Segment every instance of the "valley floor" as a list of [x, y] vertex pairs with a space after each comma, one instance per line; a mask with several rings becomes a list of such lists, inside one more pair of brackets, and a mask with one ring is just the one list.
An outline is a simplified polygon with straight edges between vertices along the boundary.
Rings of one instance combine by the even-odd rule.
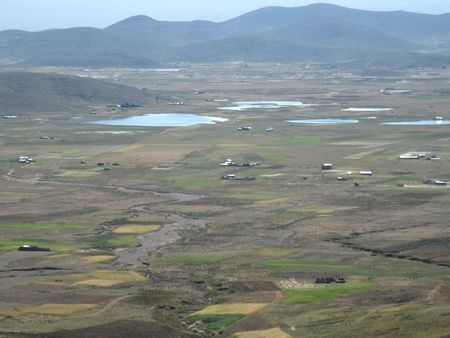
[[[176, 72], [147, 72], [111, 69], [101, 72], [105, 79], [155, 91], [179, 105], [162, 101], [149, 107], [124, 109], [100, 106], [78, 113], [20, 114], [14, 119], [3, 119], [0, 124], [0, 337], [6, 337], [228, 337], [443, 337], [450, 334], [450, 227], [450, 187], [422, 183], [427, 180], [450, 180], [450, 133], [448, 125], [416, 126], [381, 126], [381, 122], [431, 119], [448, 114], [450, 72], [421, 70], [379, 76], [287, 65], [228, 64], [224, 65], [189, 65]], [[186, 113], [227, 118], [229, 122], [189, 127], [127, 127], [94, 125], [85, 122], [138, 115], [145, 113]], [[226, 110], [241, 101], [300, 101], [309, 105], [262, 109]], [[285, 121], [315, 118], [359, 120], [358, 124], [302, 125]], [[440, 160], [399, 160], [400, 153], [419, 152], [438, 156]], [[73, 69], [39, 69], [95, 77], [96, 72]], [[220, 166], [228, 158], [239, 164], [256, 162], [255, 166]], [[20, 156], [31, 156], [37, 162], [28, 164], [13, 162]], [[412, 91], [390, 95], [380, 91], [390, 87]], [[23, 244], [51, 250], [47, 251], [18, 251]], [[220, 179], [230, 174], [255, 180]], [[393, 108], [388, 110], [343, 109], [368, 107]], [[333, 164], [333, 170], [320, 170], [323, 163]], [[373, 171], [373, 175], [360, 175], [360, 171]], [[338, 282], [316, 283], [327, 278]], [[237, 130], [250, 125], [251, 130]]]

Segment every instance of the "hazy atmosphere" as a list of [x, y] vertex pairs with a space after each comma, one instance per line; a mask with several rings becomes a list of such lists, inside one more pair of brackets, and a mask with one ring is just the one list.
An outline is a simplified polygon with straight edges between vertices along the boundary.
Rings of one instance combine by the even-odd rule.
[[[1, 4], [0, 19], [0, 29], [10, 29], [37, 30], [78, 26], [104, 27], [129, 16], [140, 14], [144, 14], [159, 20], [202, 20], [223, 21], [252, 10], [268, 6], [286, 6], [291, 7], [307, 5], [316, 1], [298, 0], [249, 0], [245, 1], [237, 0], [218, 1], [198, 0], [181, 1], [177, 0], [157, 1], [132, 0], [126, 1], [116, 0], [3, 0]], [[417, 0], [366, 0], [362, 1], [350, 0], [336, 0], [328, 2], [353, 8], [384, 11], [403, 10], [425, 13], [440, 14], [450, 11], [448, 1], [438, 0], [427, 1]]]

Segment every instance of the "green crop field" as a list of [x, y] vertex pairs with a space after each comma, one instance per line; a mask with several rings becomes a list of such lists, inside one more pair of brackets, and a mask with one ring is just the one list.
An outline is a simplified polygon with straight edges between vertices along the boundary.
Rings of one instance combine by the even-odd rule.
[[291, 305], [300, 303], [304, 303], [325, 302], [334, 300], [339, 297], [349, 294], [366, 290], [374, 287], [375, 285], [373, 283], [365, 282], [353, 282], [351, 283], [326, 286], [310, 289], [288, 290], [286, 297], [283, 301], [284, 304]]
[[277, 259], [263, 262], [264, 267], [270, 270], [277, 271], [293, 271], [297, 270], [304, 271], [344, 271], [352, 269], [352, 265], [344, 264], [336, 264], [329, 262], [312, 262], [304, 261], [293, 259]]
[[98, 249], [118, 248], [129, 247], [133, 247], [138, 245], [138, 242], [135, 236], [131, 235], [102, 235], [86, 239], [85, 243], [87, 247], [90, 247]]

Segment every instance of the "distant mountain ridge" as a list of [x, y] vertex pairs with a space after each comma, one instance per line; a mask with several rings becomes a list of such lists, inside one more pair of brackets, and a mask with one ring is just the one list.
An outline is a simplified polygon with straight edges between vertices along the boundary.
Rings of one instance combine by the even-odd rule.
[[296, 8], [268, 7], [253, 11], [221, 23], [206, 21], [176, 22], [160, 21], [141, 15], [128, 18], [104, 29], [78, 28], [37, 32], [8, 31], [0, 32], [0, 64], [23, 66], [131, 67], [153, 67], [170, 62], [214, 62], [231, 61], [284, 62], [347, 64], [360, 60], [367, 65], [383, 64], [375, 60], [382, 60], [388, 68], [390, 59], [397, 62], [404, 58], [406, 67], [445, 66], [450, 56], [450, 14], [434, 15], [412, 13], [400, 11], [392, 12], [381, 12], [357, 10], [328, 4], [316, 4]]

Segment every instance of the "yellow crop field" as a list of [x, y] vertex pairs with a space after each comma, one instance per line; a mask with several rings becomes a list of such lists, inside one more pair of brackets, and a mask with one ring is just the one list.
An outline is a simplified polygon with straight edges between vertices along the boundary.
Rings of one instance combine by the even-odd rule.
[[283, 331], [279, 328], [273, 328], [273, 329], [258, 331], [248, 331], [235, 333], [234, 336], [237, 338], [291, 338], [293, 337], [289, 335]]
[[66, 279], [69, 282], [74, 282], [78, 285], [88, 285], [105, 287], [110, 286], [126, 283], [138, 282], [142, 282], [146, 280], [144, 276], [136, 272], [128, 271], [102, 270], [97, 270], [97, 271], [75, 274], [67, 276]]
[[131, 144], [133, 145], [129, 145], [116, 150], [114, 151], [117, 152], [124, 152], [133, 151], [141, 148], [145, 145], [141, 144]]
[[113, 230], [113, 233], [118, 234], [142, 234], [157, 231], [161, 229], [162, 228], [158, 225], [123, 225], [125, 226], [121, 226], [118, 228]]
[[66, 171], [62, 174], [58, 176], [63, 177], [83, 178], [88, 177], [99, 174], [99, 172], [91, 171], [72, 170], [67, 170], [69, 171]]
[[109, 262], [115, 259], [115, 256], [109, 255], [97, 255], [95, 256], [91, 256], [83, 257], [82, 260], [84, 263], [91, 264], [104, 263]]
[[27, 308], [22, 311], [23, 314], [29, 313], [33, 313], [51, 315], [58, 315], [63, 316], [72, 314], [77, 312], [86, 311], [98, 306], [94, 304], [43, 304], [43, 305], [32, 307]]
[[202, 310], [195, 313], [194, 315], [199, 315], [220, 314], [243, 314], [248, 315], [259, 311], [265, 308], [269, 304], [263, 303], [236, 303], [232, 304], [221, 304], [209, 306]]
[[71, 256], [71, 254], [57, 254], [53, 255], [47, 256], [44, 258], [51, 259], [56, 259], [65, 258]]
[[318, 216], [327, 216], [336, 212], [350, 210], [355, 208], [353, 207], [336, 206], [314, 205], [309, 205], [309, 206], [293, 208], [288, 210], [290, 212], [295, 212], [309, 214], [314, 214]]
[[78, 285], [98, 286], [99, 287], [108, 287], [123, 283], [125, 282], [117, 280], [99, 279], [87, 279], [89, 280], [85, 280], [75, 283]]

